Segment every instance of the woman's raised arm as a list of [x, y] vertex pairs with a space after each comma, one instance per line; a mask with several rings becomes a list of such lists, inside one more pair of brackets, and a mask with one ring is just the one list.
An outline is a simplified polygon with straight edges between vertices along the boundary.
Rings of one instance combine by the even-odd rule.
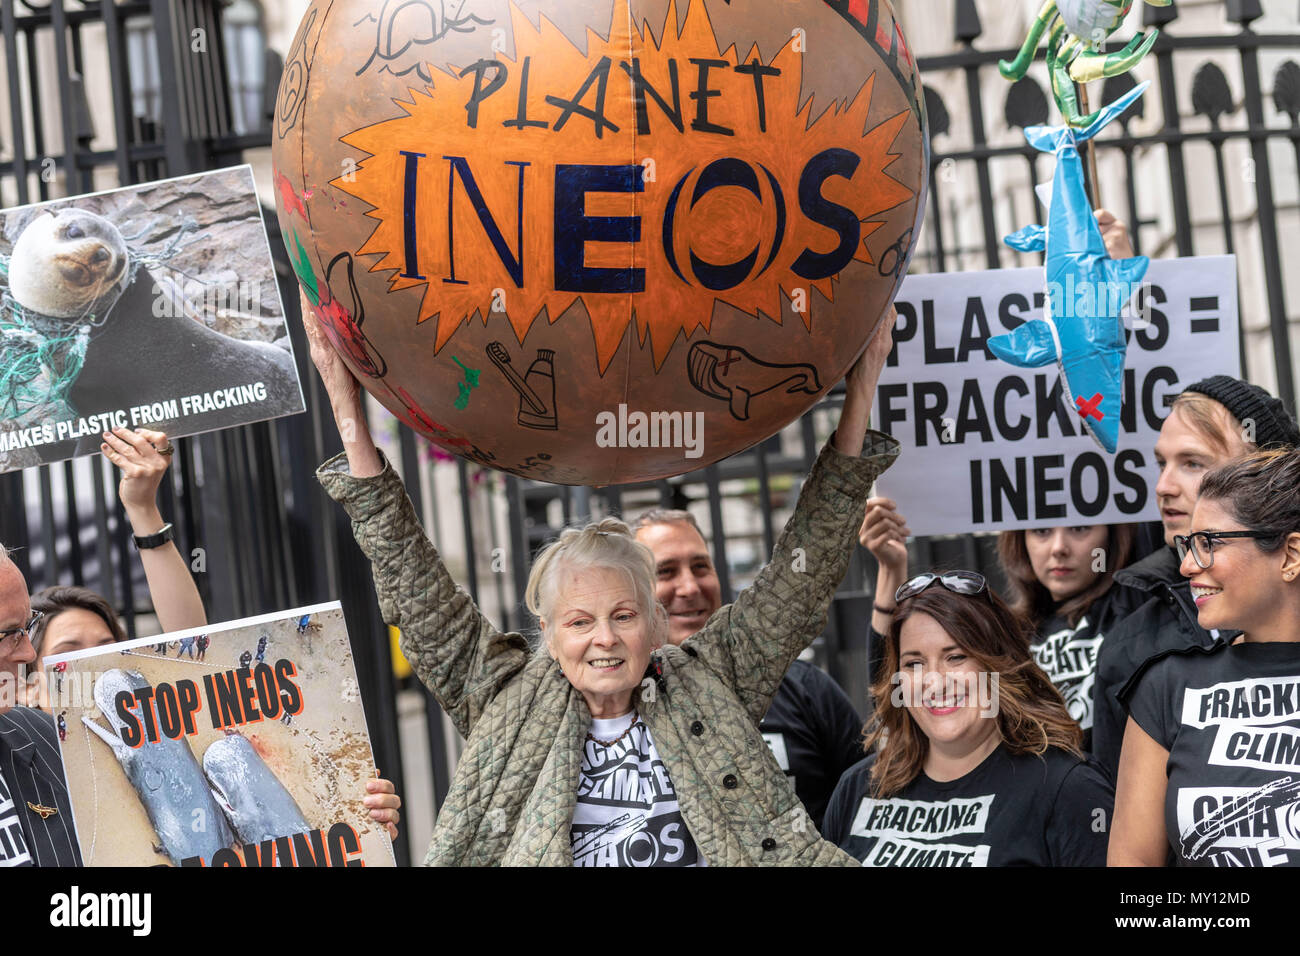
[[525, 666], [529, 656], [527, 641], [517, 633], [501, 633], [479, 610], [467, 593], [455, 584], [420, 523], [399, 479], [388, 467], [374, 443], [365, 420], [360, 386], [325, 336], [314, 311], [304, 295], [301, 308], [312, 359], [322, 379], [345, 450], [347, 469], [338, 458], [325, 463], [317, 473], [329, 494], [342, 504], [351, 518], [354, 537], [370, 561], [383, 621], [401, 630], [400, 647], [421, 680], [429, 687], [465, 737], [502, 686]]
[[876, 477], [892, 463], [898, 452], [897, 443], [883, 434], [867, 431], [868, 420], [878, 378], [892, 347], [892, 329], [896, 314], [892, 311], [848, 376], [845, 403], [834, 438], [819, 456], [803, 486], [793, 515], [776, 541], [771, 558], [750, 586], [740, 593], [733, 604], [722, 609], [689, 643], [733, 688], [756, 722], [767, 711], [771, 698], [796, 656], [823, 631], [833, 596], [848, 567], [870, 489]]
[[[114, 428], [111, 432], [104, 433], [101, 451], [107, 459], [120, 469], [119, 496], [134, 535], [139, 539], [146, 539], [168, 528], [158, 507], [157, 492], [171, 461], [173, 447], [164, 433], [145, 429]], [[147, 540], [138, 550], [159, 624], [164, 633], [205, 626], [208, 622], [200, 594], [187, 563], [172, 539], [150, 547]]]
[[300, 295], [303, 323], [309, 346], [311, 359], [321, 377], [346, 454], [351, 475], [357, 479], [378, 476], [383, 470], [383, 464], [371, 435], [364, 413], [360, 384], [343, 362], [324, 334], [317, 316], [305, 293], [300, 288]]

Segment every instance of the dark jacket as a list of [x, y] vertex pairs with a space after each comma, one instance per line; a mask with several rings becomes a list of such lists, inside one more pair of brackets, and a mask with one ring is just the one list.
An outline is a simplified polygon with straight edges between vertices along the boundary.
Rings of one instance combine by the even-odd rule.
[[1098, 663], [1093, 734], [1093, 754], [1111, 776], [1116, 779], [1127, 713], [1118, 695], [1152, 656], [1191, 646], [1210, 647], [1219, 632], [1208, 632], [1199, 625], [1197, 610], [1191, 596], [1189, 583], [1179, 572], [1179, 561], [1170, 547], [1162, 547], [1154, 553], [1115, 574], [1116, 583], [1143, 593], [1147, 598], [1133, 612], [1116, 623], [1102, 646]]
[[82, 866], [74, 824], [71, 804], [64, 780], [54, 719], [45, 712], [25, 707], [15, 707], [0, 714], [0, 771], [10, 788], [31, 857], [37, 866]]
[[819, 831], [830, 797], [843, 773], [864, 757], [862, 721], [845, 692], [825, 671], [805, 661], [796, 660], [781, 683], [759, 728]]

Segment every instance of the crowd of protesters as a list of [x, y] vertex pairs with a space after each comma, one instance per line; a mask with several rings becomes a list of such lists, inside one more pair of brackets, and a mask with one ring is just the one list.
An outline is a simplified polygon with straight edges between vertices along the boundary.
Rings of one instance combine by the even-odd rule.
[[[1253, 384], [1218, 374], [1175, 395], [1154, 452], [1161, 471], [1156, 490], [1166, 540], [1147, 554], [1133, 526], [1063, 526], [1004, 532], [997, 543], [1009, 601], [976, 572], [940, 568], [909, 578], [906, 519], [889, 499], [867, 497], [871, 482], [899, 451], [891, 438], [864, 427], [882, 356], [874, 346], [853, 369], [838, 429], [805, 484], [793, 517], [756, 582], [725, 606], [704, 537], [688, 512], [650, 511], [631, 528], [614, 519], [566, 532], [534, 560], [527, 591], [541, 639], [499, 632], [454, 582], [415, 517], [399, 480], [363, 428], [359, 385], [335, 354], [303, 301], [312, 352], [344, 439], [345, 452], [321, 467], [318, 477], [350, 515], [358, 542], [371, 560], [386, 621], [401, 628], [404, 652], [469, 741], [425, 862], [605, 865], [702, 865], [806, 863], [908, 866], [1286, 863], [1300, 858], [1300, 833], [1289, 828], [1300, 787], [1291, 782], [1300, 718], [1300, 433], [1281, 403]], [[879, 665], [872, 677], [872, 712], [855, 732], [852, 706], [830, 678], [794, 657], [824, 629], [830, 597], [847, 564], [854, 533], [879, 562], [869, 640]], [[818, 548], [813, 576], [789, 574], [794, 541]]]
[[[1002, 532], [997, 544], [1006, 598], [979, 572], [949, 568], [909, 569], [907, 519], [890, 499], [871, 496], [873, 482], [898, 456], [898, 443], [867, 425], [877, 380], [889, 351], [893, 315], [849, 374], [839, 424], [805, 481], [794, 513], [755, 582], [726, 605], [704, 536], [688, 511], [655, 510], [628, 524], [614, 518], [566, 531], [533, 560], [526, 591], [539, 639], [499, 631], [455, 582], [417, 520], [401, 482], [366, 430], [359, 384], [325, 338], [315, 311], [303, 298], [303, 322], [345, 449], [317, 470], [323, 488], [347, 510], [358, 544], [370, 559], [384, 619], [400, 629], [403, 652], [468, 742], [437, 820], [426, 863], [548, 865], [830, 865], [907, 866], [1300, 865], [1300, 430], [1281, 402], [1254, 384], [1221, 374], [1187, 386], [1172, 400], [1154, 449], [1163, 543], [1143, 549], [1134, 525], [1067, 525]], [[125, 639], [109, 603], [81, 589], [52, 589], [30, 598], [13, 562], [0, 555], [0, 671], [17, 671], [50, 653]], [[162, 434], [105, 435], [104, 453], [124, 470], [123, 492], [165, 631], [202, 627], [207, 620], [180, 555], [153, 528], [162, 522], [152, 502], [171, 447]], [[864, 720], [829, 676], [798, 657], [823, 631], [833, 596], [860, 541], [879, 566], [870, 621], [871, 710]], [[57, 774], [56, 726], [43, 693], [0, 713], [0, 784], [62, 813], [68, 801]], [[27, 844], [26, 863], [78, 863], [73, 836], [20, 815]], [[375, 819], [395, 824], [398, 801], [388, 785], [366, 799]], [[1111, 254], [1127, 246], [1122, 222], [1100, 213]]]

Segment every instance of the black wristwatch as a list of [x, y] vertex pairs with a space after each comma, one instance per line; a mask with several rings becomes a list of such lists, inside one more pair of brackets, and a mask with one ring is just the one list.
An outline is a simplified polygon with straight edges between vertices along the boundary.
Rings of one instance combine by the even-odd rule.
[[175, 537], [173, 524], [168, 522], [158, 532], [146, 536], [132, 535], [136, 548], [140, 551], [157, 548], [168, 542], [173, 541]]

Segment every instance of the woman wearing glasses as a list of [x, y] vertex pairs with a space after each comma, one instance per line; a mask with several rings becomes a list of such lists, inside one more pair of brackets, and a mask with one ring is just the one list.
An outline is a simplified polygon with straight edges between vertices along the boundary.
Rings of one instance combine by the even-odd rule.
[[[998, 556], [1009, 583], [1011, 609], [1028, 621], [1033, 657], [1062, 695], [1069, 712], [1083, 731], [1083, 750], [1091, 751], [1096, 667], [1102, 645], [1111, 625], [1136, 608], [1143, 595], [1114, 583], [1114, 573], [1128, 564], [1133, 552], [1134, 532], [1132, 525], [1082, 525], [1005, 531], [998, 538]], [[872, 625], [873, 656], [879, 661], [884, 632], [888, 632], [893, 608], [881, 602], [907, 576], [906, 523], [889, 498], [870, 499], [859, 541], [876, 557], [879, 568]]]
[[1300, 866], [1300, 450], [1288, 449], [1250, 454], [1206, 475], [1190, 521], [1192, 532], [1174, 539], [1203, 628], [1242, 631], [1235, 641], [1219, 640], [1211, 647], [1176, 650], [1150, 661], [1120, 693], [1129, 713], [1120, 761], [1115, 821], [1109, 849], [1110, 865], [1164, 866], [1171, 856], [1179, 865], [1226, 866]]
[[1113, 792], [1105, 776], [1080, 751], [1081, 733], [1055, 688], [1031, 657], [1021, 621], [975, 572], [957, 571], [942, 575], [923, 574], [896, 590], [897, 607], [884, 648], [884, 678], [872, 685], [875, 711], [866, 746], [880, 749], [846, 772], [832, 796], [822, 834], [867, 866], [1091, 866], [1104, 864]]

